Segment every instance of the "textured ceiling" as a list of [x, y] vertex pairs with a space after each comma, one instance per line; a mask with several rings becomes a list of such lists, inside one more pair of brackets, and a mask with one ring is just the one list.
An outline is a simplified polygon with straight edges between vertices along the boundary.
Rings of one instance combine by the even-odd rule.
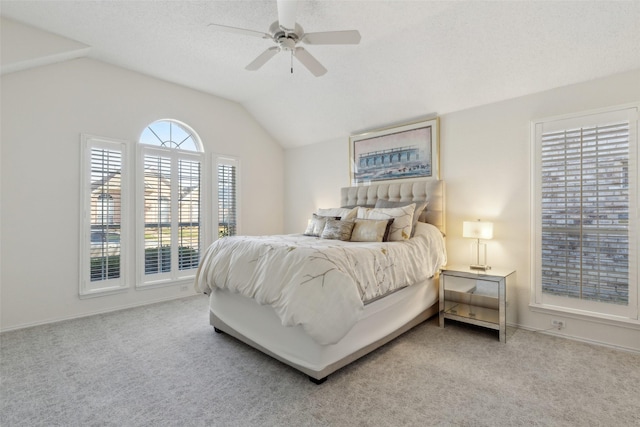
[[358, 29], [363, 37], [359, 46], [304, 46], [329, 70], [323, 77], [314, 77], [301, 65], [294, 62], [294, 74], [290, 74], [290, 56], [281, 52], [258, 71], [247, 71], [243, 68], [273, 43], [269, 40], [216, 31], [206, 24], [215, 23], [266, 32], [277, 16], [276, 1], [1, 1], [0, 10], [3, 16], [92, 46], [87, 56], [240, 102], [284, 148], [345, 138], [351, 134], [436, 113], [442, 114], [640, 68], [640, 1], [518, 2], [443, 1], [300, 1], [296, 20], [307, 32]]

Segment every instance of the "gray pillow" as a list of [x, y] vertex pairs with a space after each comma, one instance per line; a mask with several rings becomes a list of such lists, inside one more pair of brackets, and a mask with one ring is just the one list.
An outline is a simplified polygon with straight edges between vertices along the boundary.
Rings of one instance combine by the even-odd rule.
[[322, 233], [320, 237], [324, 239], [332, 239], [336, 240], [349, 241], [355, 224], [354, 220], [327, 219], [326, 224]]
[[416, 205], [413, 216], [411, 236], [413, 237], [415, 234], [415, 230], [416, 224], [424, 210], [426, 209], [428, 202], [395, 202], [384, 199], [378, 199], [375, 204], [375, 208], [390, 208], [403, 207], [415, 203]]
[[[314, 213], [312, 217], [309, 221], [306, 229], [303, 234], [309, 236], [320, 237], [322, 234], [328, 219], [336, 219], [336, 217], [321, 216]], [[337, 217], [338, 220], [341, 217]]]

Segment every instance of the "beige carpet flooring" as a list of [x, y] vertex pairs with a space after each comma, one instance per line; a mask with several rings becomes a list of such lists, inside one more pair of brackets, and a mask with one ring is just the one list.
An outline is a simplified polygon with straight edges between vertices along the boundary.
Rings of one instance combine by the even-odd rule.
[[0, 334], [0, 426], [26, 426], [640, 426], [640, 355], [521, 330], [509, 330], [507, 344], [500, 344], [493, 332], [453, 324], [441, 330], [433, 318], [387, 345], [330, 376], [324, 384], [316, 386], [302, 374], [254, 350], [228, 336], [214, 333], [208, 324], [207, 297], [197, 296], [179, 300]]

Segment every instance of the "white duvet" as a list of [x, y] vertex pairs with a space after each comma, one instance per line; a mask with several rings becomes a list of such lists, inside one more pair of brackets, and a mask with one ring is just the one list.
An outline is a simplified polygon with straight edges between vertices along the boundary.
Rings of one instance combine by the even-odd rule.
[[254, 299], [262, 305], [271, 305], [285, 326], [300, 325], [317, 343], [324, 345], [336, 343], [347, 333], [360, 318], [365, 303], [398, 289], [431, 278], [446, 262], [444, 240], [439, 230], [430, 224], [419, 223], [415, 238], [402, 242], [370, 243], [343, 242], [299, 235], [288, 235], [249, 237], [245, 236], [229, 237], [218, 240], [205, 251], [196, 278], [196, 290], [209, 294], [214, 288], [225, 289]]

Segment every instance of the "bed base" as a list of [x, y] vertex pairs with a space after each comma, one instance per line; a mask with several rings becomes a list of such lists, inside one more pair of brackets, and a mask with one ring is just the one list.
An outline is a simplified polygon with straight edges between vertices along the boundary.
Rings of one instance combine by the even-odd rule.
[[247, 337], [232, 328], [210, 311], [210, 323], [214, 328], [215, 332], [220, 333], [222, 332], [233, 337], [246, 344], [307, 375], [311, 381], [317, 384], [322, 384], [330, 374], [351, 363], [394, 339], [438, 313], [440, 304], [436, 303], [426, 309], [404, 325], [391, 333], [364, 347], [331, 364], [319, 371], [313, 370], [285, 359], [274, 353]]
[[[332, 373], [375, 350], [438, 313], [439, 309], [437, 286], [435, 281], [435, 287], [428, 291], [420, 286], [421, 293], [413, 294], [414, 301], [421, 301], [419, 306], [409, 304], [399, 303], [394, 312], [396, 317], [404, 320], [398, 320], [388, 334], [383, 335], [371, 343], [358, 341], [358, 337], [348, 335], [343, 339], [350, 340], [356, 338], [357, 345], [334, 358], [329, 359], [329, 365], [319, 364], [317, 370], [307, 366], [303, 366], [266, 348], [245, 335], [255, 332], [238, 323], [239, 327], [245, 334], [239, 332], [215, 314], [213, 305], [210, 306], [210, 322], [216, 332], [223, 332], [305, 374], [316, 384], [321, 384]], [[428, 201], [428, 208], [420, 220], [433, 224], [445, 235], [445, 199], [444, 182], [436, 179], [428, 179], [389, 184], [385, 183], [366, 186], [345, 187], [341, 189], [341, 206], [356, 205], [374, 205], [379, 198], [403, 202]], [[235, 325], [235, 317], [227, 317], [219, 311], [220, 315]], [[330, 347], [319, 346], [319, 351]], [[414, 285], [404, 289], [414, 288]], [[403, 294], [402, 290], [396, 294]]]

